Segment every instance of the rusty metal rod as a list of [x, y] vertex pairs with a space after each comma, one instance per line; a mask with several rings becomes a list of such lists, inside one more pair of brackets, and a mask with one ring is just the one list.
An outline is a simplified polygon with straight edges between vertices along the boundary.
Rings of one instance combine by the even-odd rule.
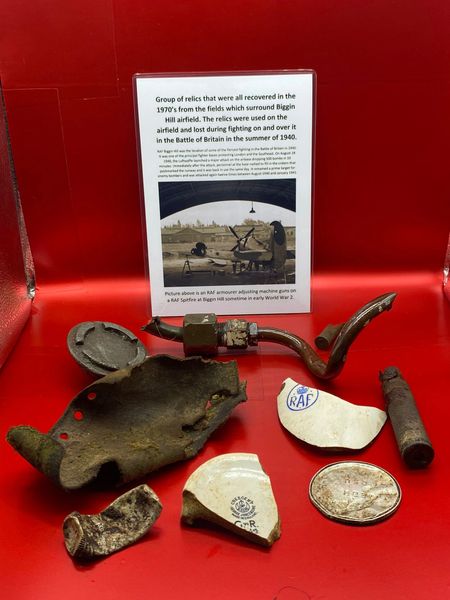
[[397, 367], [393, 366], [387, 368], [379, 374], [387, 409], [394, 431], [398, 447], [403, 460], [411, 468], [420, 468], [427, 467], [432, 461], [434, 457], [434, 450], [429, 439], [417, 408], [412, 392]]
[[[306, 365], [310, 372], [320, 379], [331, 379], [337, 376], [344, 366], [348, 350], [353, 342], [365, 326], [374, 318], [383, 312], [390, 309], [397, 294], [392, 292], [377, 297], [358, 310], [347, 322], [342, 325], [333, 345], [328, 362], [323, 361], [306, 341], [292, 333], [275, 328], [265, 327], [260, 327], [253, 323], [242, 322], [247, 325], [247, 340], [245, 344], [240, 344], [241, 348], [250, 345], [255, 345], [260, 341], [267, 341], [284, 345], [295, 351]], [[154, 317], [143, 329], [149, 333], [170, 340], [183, 341], [183, 328], [171, 326], [161, 321], [159, 317]], [[234, 321], [228, 321], [224, 323], [217, 324], [216, 333], [217, 342], [215, 345], [216, 351], [219, 346], [225, 346], [229, 348], [238, 347], [224, 343], [223, 330]]]
[[154, 317], [147, 325], [142, 328], [143, 330], [156, 336], [170, 341], [174, 341], [183, 342], [184, 333], [183, 331], [183, 327], [173, 326], [163, 321], [161, 321], [160, 317]]
[[374, 317], [391, 308], [397, 293], [387, 293], [372, 300], [356, 312], [348, 321], [344, 323], [332, 347], [328, 362], [324, 362], [307, 342], [299, 337], [284, 331], [271, 328], [258, 328], [258, 340], [270, 341], [286, 345], [296, 352], [305, 363], [309, 370], [317, 377], [321, 379], [331, 379], [337, 376], [344, 366], [348, 350], [353, 342], [362, 330]]

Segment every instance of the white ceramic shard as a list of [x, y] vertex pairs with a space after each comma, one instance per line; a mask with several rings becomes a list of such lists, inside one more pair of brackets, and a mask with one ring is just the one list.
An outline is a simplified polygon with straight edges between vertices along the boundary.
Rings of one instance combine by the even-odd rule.
[[218, 456], [204, 463], [189, 477], [183, 490], [182, 521], [190, 525], [194, 524], [197, 519], [212, 522], [236, 533], [251, 541], [270, 547], [280, 536], [280, 524], [277, 507], [269, 478], [262, 468], [257, 455], [246, 453], [231, 453]]
[[378, 435], [387, 418], [385, 411], [372, 407], [355, 405], [329, 393], [300, 384], [289, 378], [283, 382], [281, 391], [278, 397], [278, 415], [283, 426], [298, 439], [309, 444], [320, 448], [342, 450], [358, 450], [364, 448]]

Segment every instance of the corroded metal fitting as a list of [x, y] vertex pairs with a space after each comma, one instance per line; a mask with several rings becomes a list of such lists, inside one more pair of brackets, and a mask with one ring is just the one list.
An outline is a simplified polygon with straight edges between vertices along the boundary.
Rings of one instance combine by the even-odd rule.
[[218, 345], [219, 335], [219, 331], [216, 314], [187, 314], [184, 319], [183, 328], [183, 345], [185, 356], [193, 356], [197, 355], [206, 356], [212, 356], [216, 354]]
[[392, 366], [385, 369], [379, 376], [381, 382], [387, 410], [393, 427], [398, 447], [403, 460], [410, 468], [422, 468], [428, 466], [434, 458], [434, 450], [429, 439], [417, 408], [412, 392], [397, 367]]
[[115, 323], [96, 321], [90, 321], [77, 324], [70, 331], [67, 338], [67, 344], [70, 353], [77, 363], [93, 375], [102, 376], [114, 371], [125, 368], [130, 368], [141, 364], [145, 359], [147, 354], [144, 345], [131, 331]]
[[349, 348], [358, 335], [372, 320], [383, 312], [390, 310], [397, 294], [392, 292], [381, 295], [367, 303], [355, 313], [332, 334], [333, 342], [328, 362], [324, 361], [304, 339], [287, 331], [270, 327], [262, 327], [244, 320], [234, 319], [219, 324], [215, 314], [189, 314], [185, 316], [183, 328], [164, 323], [159, 317], [155, 317], [142, 329], [150, 334], [170, 340], [183, 342], [185, 355], [198, 355], [209, 356], [216, 353], [221, 346], [231, 349], [242, 349], [257, 345], [261, 340], [284, 345], [296, 352], [312, 374], [321, 379], [330, 379], [336, 377], [344, 366]]
[[232, 319], [223, 323], [219, 323], [215, 314], [211, 313], [207, 314], [185, 314], [182, 328], [169, 325], [156, 317], [143, 329], [148, 332], [163, 338], [182, 342], [185, 356], [213, 356], [217, 354], [219, 347], [224, 347], [228, 349], [245, 349], [249, 346], [258, 345], [258, 331], [257, 324], [240, 319]]
[[221, 324], [221, 338], [220, 345], [229, 349], [244, 349], [250, 346], [254, 346], [258, 344], [257, 333], [257, 324], [249, 322], [245, 320], [233, 319]]

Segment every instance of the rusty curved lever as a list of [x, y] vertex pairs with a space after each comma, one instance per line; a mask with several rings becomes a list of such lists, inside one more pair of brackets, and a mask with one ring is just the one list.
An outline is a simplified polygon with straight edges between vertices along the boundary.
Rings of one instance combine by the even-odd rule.
[[284, 345], [296, 352], [312, 374], [321, 379], [332, 379], [340, 373], [345, 363], [349, 348], [361, 331], [374, 318], [383, 312], [390, 310], [397, 294], [390, 292], [375, 298], [361, 308], [346, 322], [342, 326], [333, 344], [328, 361], [324, 361], [304, 339], [287, 331], [269, 327], [260, 327], [255, 323], [251, 323], [237, 318], [218, 324], [215, 314], [202, 314], [186, 315], [183, 327], [176, 327], [161, 321], [159, 317], [154, 318], [142, 329], [149, 333], [170, 340], [183, 342], [185, 355], [215, 355], [220, 345], [229, 349], [244, 349], [250, 345], [257, 345], [259, 341], [267, 341]]
[[258, 340], [270, 341], [288, 346], [300, 356], [310, 371], [317, 377], [321, 379], [331, 379], [337, 376], [343, 369], [348, 351], [353, 342], [365, 326], [380, 313], [390, 309], [397, 294], [393, 293], [387, 293], [372, 300], [356, 312], [343, 326], [335, 340], [331, 350], [328, 362], [324, 362], [307, 342], [301, 338], [288, 332], [272, 328], [258, 328]]

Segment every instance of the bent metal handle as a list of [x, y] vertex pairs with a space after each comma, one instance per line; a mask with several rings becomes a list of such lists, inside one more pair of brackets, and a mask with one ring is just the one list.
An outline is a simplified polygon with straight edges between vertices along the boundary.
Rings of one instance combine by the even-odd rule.
[[346, 322], [342, 326], [335, 340], [331, 350], [328, 362], [325, 362], [307, 342], [298, 336], [287, 331], [269, 327], [260, 327], [255, 323], [250, 323], [244, 320], [234, 319], [219, 324], [214, 314], [185, 315], [183, 327], [176, 327], [163, 322], [158, 316], [154, 318], [142, 329], [153, 335], [170, 340], [183, 342], [185, 355], [214, 355], [220, 346], [230, 349], [243, 349], [250, 345], [257, 345], [259, 341], [267, 341], [284, 345], [296, 352], [312, 374], [321, 379], [331, 379], [337, 376], [343, 368], [349, 348], [361, 331], [374, 318], [385, 311], [390, 310], [397, 294], [390, 292], [375, 298], [361, 308]]
[[324, 362], [307, 342], [301, 338], [288, 332], [271, 328], [258, 328], [258, 340], [270, 341], [288, 346], [298, 354], [312, 373], [320, 379], [332, 379], [340, 373], [344, 365], [349, 348], [360, 332], [374, 318], [383, 312], [390, 309], [397, 293], [387, 293], [372, 300], [356, 312], [342, 327], [332, 346], [328, 362]]

